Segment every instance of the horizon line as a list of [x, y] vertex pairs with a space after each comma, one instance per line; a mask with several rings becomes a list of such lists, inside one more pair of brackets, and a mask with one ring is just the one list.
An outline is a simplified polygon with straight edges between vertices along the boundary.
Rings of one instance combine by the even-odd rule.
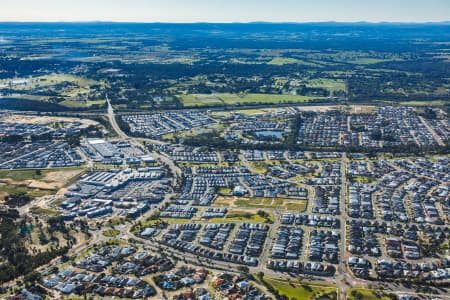
[[391, 24], [405, 25], [410, 24], [418, 25], [423, 24], [450, 24], [450, 18], [449, 20], [433, 21], [363, 21], [365, 20], [357, 21], [338, 21], [334, 20], [312, 21], [228, 21], [157, 21], [124, 21], [102, 20], [64, 20], [66, 21], [58, 20], [24, 20], [16, 21], [12, 20], [6, 21], [0, 20], [0, 24], [29, 24], [33, 23], [52, 24], [60, 23], [73, 24], [87, 24], [91, 23], [120, 24], [243, 24], [241, 25], [250, 24], [300, 24], [324, 24], [328, 23], [341, 24], [372, 24], [374, 25]]

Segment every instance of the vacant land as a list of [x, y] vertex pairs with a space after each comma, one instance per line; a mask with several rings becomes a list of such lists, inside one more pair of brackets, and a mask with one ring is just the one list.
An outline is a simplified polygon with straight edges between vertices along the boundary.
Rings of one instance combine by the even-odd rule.
[[266, 163], [260, 162], [254, 162], [246, 164], [252, 172], [254, 172], [258, 174], [264, 174], [268, 172], [267, 165]]
[[61, 215], [61, 213], [57, 211], [40, 207], [38, 206], [34, 206], [30, 208], [30, 212], [36, 214], [48, 216], [57, 216]]
[[104, 231], [103, 232], [102, 234], [106, 237], [115, 237], [119, 235], [121, 231], [113, 229], [109, 229]]
[[248, 198], [241, 197], [219, 196], [214, 203], [214, 205], [219, 206], [223, 206], [243, 208], [268, 209], [283, 209], [291, 211], [305, 211], [307, 206], [307, 201], [298, 199], [286, 198], [266, 198], [262, 197]]
[[83, 119], [67, 117], [40, 116], [32, 116], [13, 114], [8, 114], [0, 117], [0, 121], [13, 123], [30, 124], [55, 123], [67, 122], [72, 123], [78, 122], [81, 123], [80, 128], [86, 128], [92, 126], [98, 125], [98, 122], [89, 119], [83, 118]]
[[192, 107], [211, 106], [219, 106], [225, 104], [220, 99], [213, 95], [201, 94], [190, 94], [186, 95], [182, 95], [181, 98], [184, 106], [187, 107]]
[[101, 106], [105, 105], [106, 101], [107, 100], [95, 100], [91, 101], [77, 100], [72, 100], [68, 99], [58, 103], [69, 108], [81, 108], [86, 107], [90, 108], [94, 106], [94, 105]]
[[380, 300], [378, 299], [384, 300], [388, 300], [391, 298], [387, 296], [383, 293], [384, 292], [366, 289], [358, 288], [350, 288], [347, 292], [347, 299], [352, 300], [358, 300], [356, 299], [363, 300]]
[[31, 197], [38, 197], [46, 195], [54, 194], [65, 185], [73, 178], [84, 172], [82, 168], [69, 168], [67, 169], [60, 169], [56, 170], [52, 169], [40, 170], [4, 170], [0, 171], [0, 200], [3, 200], [6, 195], [22, 192], [26, 193]]
[[230, 210], [226, 216], [225, 218], [213, 218], [208, 220], [208, 223], [239, 222], [265, 223], [269, 222], [273, 222], [273, 216], [270, 214], [265, 215], [267, 216], [263, 216], [257, 213], [251, 211], [235, 210]]
[[283, 280], [272, 278], [264, 277], [264, 281], [272, 286], [276, 290], [278, 291], [280, 295], [285, 295], [289, 299], [315, 299], [319, 296], [327, 293], [336, 292], [336, 288], [329, 286], [303, 284], [295, 281], [289, 282]]
[[6, 84], [12, 87], [16, 90], [20, 90], [22, 91], [32, 89], [47, 87], [52, 87], [59, 84], [66, 83], [72, 83], [77, 85], [81, 87], [87, 87], [96, 83], [95, 81], [86, 79], [84, 78], [67, 74], [55, 74], [46, 75], [42, 76], [21, 78], [16, 78], [0, 80], [0, 84]]
[[252, 115], [255, 114], [263, 114], [276, 111], [280, 111], [282, 109], [276, 108], [262, 108], [260, 109], [249, 109], [239, 110], [235, 111], [238, 112], [242, 114]]
[[443, 106], [448, 104], [450, 102], [443, 100], [435, 100], [433, 101], [408, 101], [400, 102], [401, 105], [412, 106]]

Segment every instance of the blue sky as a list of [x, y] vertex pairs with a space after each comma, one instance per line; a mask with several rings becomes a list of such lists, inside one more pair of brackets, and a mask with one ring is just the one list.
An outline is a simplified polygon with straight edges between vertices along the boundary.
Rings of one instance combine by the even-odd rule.
[[0, 0], [0, 21], [121, 21], [144, 22], [247, 22], [256, 21], [279, 22], [341, 21], [360, 21], [379, 22], [383, 21], [412, 22], [450, 21], [450, 0]]

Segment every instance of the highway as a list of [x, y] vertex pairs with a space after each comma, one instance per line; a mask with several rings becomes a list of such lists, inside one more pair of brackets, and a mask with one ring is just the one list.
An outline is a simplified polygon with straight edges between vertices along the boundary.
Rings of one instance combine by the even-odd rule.
[[121, 129], [116, 120], [114, 110], [107, 95], [106, 96], [106, 100], [108, 105], [107, 109], [107, 113], [109, 120], [110, 124], [116, 133], [120, 138], [127, 139], [127, 140], [130, 139]]

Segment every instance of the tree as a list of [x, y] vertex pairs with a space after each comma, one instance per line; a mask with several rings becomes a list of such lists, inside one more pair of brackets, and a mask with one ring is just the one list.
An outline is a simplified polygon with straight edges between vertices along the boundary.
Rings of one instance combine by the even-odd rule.
[[263, 280], [264, 276], [264, 272], [261, 271], [257, 273], [257, 276], [259, 280]]
[[27, 285], [31, 285], [39, 281], [42, 277], [41, 273], [37, 272], [38, 271], [33, 271], [24, 276], [24, 280]]
[[22, 206], [29, 203], [31, 200], [30, 196], [24, 192], [16, 192], [18, 193], [14, 193], [5, 197], [5, 203], [9, 206], [13, 206], [17, 207]]

